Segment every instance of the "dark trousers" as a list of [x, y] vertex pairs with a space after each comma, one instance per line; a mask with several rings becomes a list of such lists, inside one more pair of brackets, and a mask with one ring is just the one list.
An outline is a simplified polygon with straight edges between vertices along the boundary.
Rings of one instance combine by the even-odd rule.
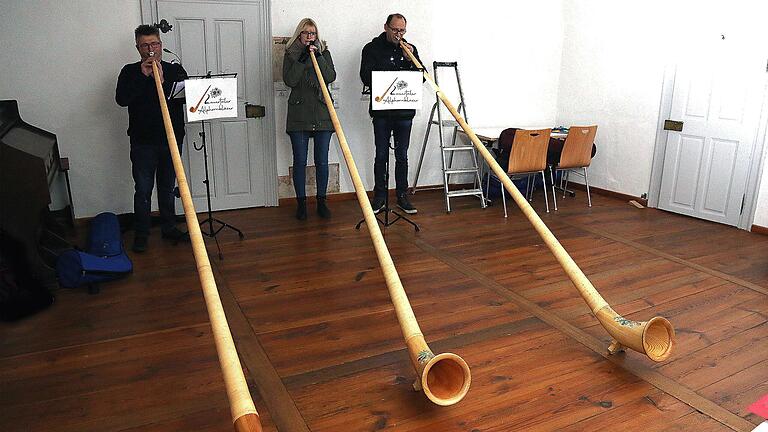
[[[175, 227], [175, 204], [173, 190], [175, 183], [175, 175], [169, 150], [167, 146], [157, 145], [148, 145], [132, 142], [130, 153], [132, 165], [132, 173], [135, 185], [134, 202], [135, 232], [136, 236], [148, 236], [151, 224], [151, 200], [152, 192], [156, 178], [158, 195], [158, 204], [162, 222], [162, 231], [166, 232]], [[181, 152], [181, 144], [178, 148]]]
[[293, 180], [295, 192], [297, 198], [306, 198], [306, 170], [308, 155], [309, 138], [312, 137], [314, 144], [314, 159], [316, 171], [316, 176], [317, 196], [324, 198], [326, 195], [329, 173], [328, 168], [328, 162], [329, 144], [331, 139], [332, 131], [294, 131], [288, 133], [291, 141], [293, 154]]
[[396, 190], [398, 195], [406, 194], [408, 186], [408, 154], [409, 142], [412, 124], [412, 119], [395, 119], [374, 117], [372, 121], [373, 125], [375, 146], [375, 155], [374, 172], [375, 184], [374, 191], [376, 197], [384, 197], [388, 190], [386, 166], [389, 156], [389, 149], [390, 137], [394, 137], [395, 170]]

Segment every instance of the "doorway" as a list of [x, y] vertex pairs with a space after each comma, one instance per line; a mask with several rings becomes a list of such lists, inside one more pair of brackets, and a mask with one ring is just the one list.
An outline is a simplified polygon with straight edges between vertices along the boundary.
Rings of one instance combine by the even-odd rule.
[[[759, 59], [741, 54], [725, 43], [711, 48], [707, 55], [685, 60], [667, 70], [665, 79], [652, 173], [649, 205], [669, 211], [746, 229], [750, 227], [762, 149], [765, 120], [761, 116], [764, 99], [766, 65]], [[666, 119], [679, 123], [665, 125]]]
[[[236, 2], [198, 1], [141, 0], [142, 18], [147, 24], [166, 19], [173, 27], [170, 32], [161, 35], [166, 48], [174, 54], [164, 53], [164, 61], [179, 60], [191, 77], [212, 74], [237, 73], [238, 87], [238, 117], [205, 121], [205, 143], [207, 148], [212, 210], [218, 210], [277, 205], [277, 176], [274, 122], [274, 99], [271, 87], [271, 65], [263, 59], [271, 59], [271, 34], [268, 2], [261, 0]], [[195, 207], [198, 213], [207, 209], [204, 165], [201, 134], [204, 125], [197, 123], [187, 123], [182, 157]], [[266, 116], [258, 118], [246, 118], [245, 104], [262, 105]]]

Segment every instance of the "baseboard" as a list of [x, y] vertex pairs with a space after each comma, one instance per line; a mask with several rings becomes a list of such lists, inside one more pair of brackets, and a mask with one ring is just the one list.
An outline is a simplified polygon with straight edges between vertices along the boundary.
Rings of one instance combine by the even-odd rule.
[[[600, 188], [598, 187], [590, 186], [590, 192], [592, 193], [610, 197], [615, 198], [626, 201], [632, 200], [636, 201], [646, 207], [648, 203], [646, 199], [635, 196], [605, 189]], [[586, 193], [586, 186], [582, 184], [570, 182], [568, 184], [568, 188], [577, 189]]]
[[757, 225], [752, 225], [750, 229], [751, 232], [757, 234], [768, 235], [768, 227], [765, 227]]

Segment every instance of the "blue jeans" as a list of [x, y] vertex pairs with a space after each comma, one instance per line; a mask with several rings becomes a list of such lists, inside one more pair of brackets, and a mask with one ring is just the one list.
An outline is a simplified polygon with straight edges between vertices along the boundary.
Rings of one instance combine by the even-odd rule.
[[[135, 236], [148, 236], [151, 224], [151, 197], [156, 177], [158, 196], [158, 204], [162, 222], [162, 231], [165, 232], [175, 227], [175, 197], [173, 191], [175, 184], [175, 175], [169, 150], [167, 146], [149, 144], [131, 143], [130, 156], [132, 164], [132, 173], [135, 185], [134, 202]], [[181, 153], [181, 144], [179, 148]]]
[[327, 187], [329, 174], [328, 167], [328, 159], [329, 145], [333, 131], [294, 131], [288, 133], [291, 141], [293, 153], [293, 182], [296, 195], [297, 198], [306, 198], [306, 171], [309, 141], [312, 136], [314, 143], [314, 159], [316, 170], [317, 197], [326, 198]]
[[396, 190], [398, 195], [406, 194], [408, 186], [408, 150], [412, 123], [412, 119], [395, 119], [374, 117], [372, 121], [374, 133], [375, 149], [374, 176], [375, 180], [374, 195], [380, 198], [386, 195], [388, 188], [388, 180], [387, 164], [389, 157], [389, 149], [390, 137], [394, 137], [395, 170]]

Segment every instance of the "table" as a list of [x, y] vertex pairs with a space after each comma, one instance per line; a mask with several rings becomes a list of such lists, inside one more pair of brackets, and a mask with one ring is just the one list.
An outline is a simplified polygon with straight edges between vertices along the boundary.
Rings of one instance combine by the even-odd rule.
[[[497, 141], [502, 131], [509, 127], [481, 127], [473, 129], [479, 140], [487, 147], [491, 147], [494, 142]], [[565, 139], [568, 133], [556, 132], [552, 132], [550, 135], [551, 138], [561, 139]], [[543, 127], [520, 127], [517, 129], [546, 129]], [[458, 130], [463, 134], [466, 135], [462, 129]]]

